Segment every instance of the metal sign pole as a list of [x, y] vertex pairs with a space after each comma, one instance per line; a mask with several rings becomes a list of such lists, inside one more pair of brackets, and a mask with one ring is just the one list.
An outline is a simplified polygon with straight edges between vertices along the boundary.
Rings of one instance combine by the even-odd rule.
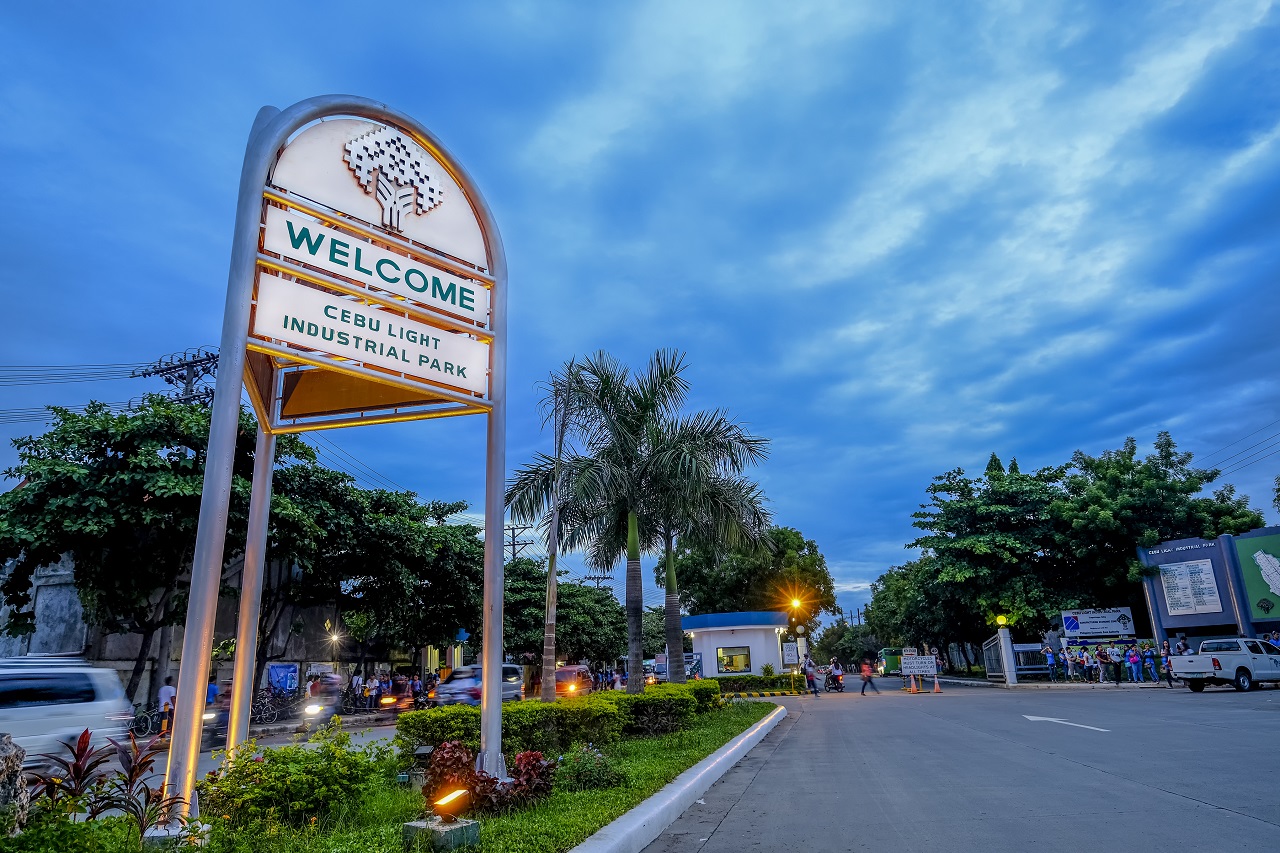
[[[478, 759], [479, 768], [498, 778], [507, 778], [505, 761], [501, 749], [504, 572], [503, 557], [505, 498], [506, 365], [507, 303], [505, 258], [500, 239], [495, 229], [486, 235], [495, 264], [492, 271], [495, 282], [491, 297], [492, 328], [494, 337], [490, 353], [490, 397], [492, 408], [488, 418], [486, 474], [485, 555], [482, 643], [483, 669], [481, 708], [481, 754]], [[481, 221], [492, 222], [486, 215]]]
[[272, 491], [274, 453], [276, 438], [259, 425], [257, 435], [247, 537], [241, 579], [241, 589], [227, 747], [229, 757], [248, 738], [256, 660], [265, 553]]
[[188, 814], [197, 773], [207, 676], [212, 654], [213, 633], [222, 568], [236, 438], [238, 433], [241, 393], [262, 202], [261, 186], [267, 168], [261, 138], [280, 110], [264, 106], [255, 119], [243, 165], [239, 191], [210, 432], [189, 595], [166, 781], [169, 793], [178, 795], [185, 802], [179, 809]]

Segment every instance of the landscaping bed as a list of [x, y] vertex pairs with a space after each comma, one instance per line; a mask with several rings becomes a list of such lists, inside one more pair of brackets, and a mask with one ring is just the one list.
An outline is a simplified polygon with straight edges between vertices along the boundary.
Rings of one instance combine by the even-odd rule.
[[[200, 784], [202, 820], [209, 828], [195, 831], [210, 853], [395, 853], [403, 849], [402, 824], [427, 816], [426, 794], [463, 786], [472, 792], [473, 814], [480, 822], [479, 850], [488, 853], [553, 853], [570, 849], [653, 794], [766, 716], [775, 706], [759, 702], [722, 702], [717, 688], [658, 685], [638, 695], [616, 693], [545, 704], [530, 702], [504, 707], [504, 741], [512, 783], [474, 773], [473, 721], [478, 729], [478, 714], [452, 707], [402, 715], [394, 748], [382, 741], [357, 749], [337, 726], [317, 732], [308, 743], [259, 750], [251, 743], [232, 761]], [[116, 818], [85, 821], [85, 805], [93, 806], [94, 794], [72, 794], [60, 780], [56, 800], [43, 793], [34, 807], [30, 833], [0, 843], [25, 851], [56, 849], [70, 853], [120, 853], [139, 850], [138, 833]], [[425, 743], [434, 747], [423, 786], [399, 784], [395, 776], [407, 770], [415, 750]], [[91, 791], [98, 782], [87, 777], [81, 790]]]

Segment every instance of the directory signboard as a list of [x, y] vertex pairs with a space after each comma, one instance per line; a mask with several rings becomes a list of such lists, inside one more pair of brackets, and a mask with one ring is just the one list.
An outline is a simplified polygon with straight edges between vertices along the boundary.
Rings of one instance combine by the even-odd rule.
[[1182, 616], [1203, 613], [1222, 613], [1222, 604], [1212, 562], [1209, 558], [1160, 565], [1160, 576], [1168, 613], [1173, 616]]

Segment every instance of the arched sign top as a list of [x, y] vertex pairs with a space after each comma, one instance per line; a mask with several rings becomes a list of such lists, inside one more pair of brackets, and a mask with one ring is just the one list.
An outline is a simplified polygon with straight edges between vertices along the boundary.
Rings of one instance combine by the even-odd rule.
[[357, 119], [340, 118], [317, 123], [301, 132], [285, 146], [274, 166], [269, 181], [272, 186], [310, 200], [448, 256], [452, 256], [487, 271], [492, 263], [487, 256], [483, 230], [467, 195], [444, 164], [416, 142], [411, 134], [393, 125]]

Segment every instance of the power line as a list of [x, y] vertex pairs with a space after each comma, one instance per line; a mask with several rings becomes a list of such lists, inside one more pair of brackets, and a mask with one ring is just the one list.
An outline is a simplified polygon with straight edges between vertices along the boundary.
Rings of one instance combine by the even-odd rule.
[[1227, 470], [1223, 472], [1221, 476], [1227, 476], [1238, 472], [1255, 464], [1273, 456], [1280, 452], [1280, 439], [1261, 449], [1250, 456], [1235, 463]]
[[1262, 431], [1280, 423], [1280, 418], [1266, 425], [1265, 425], [1242, 437], [1209, 453], [1205, 454], [1200, 461], [1202, 463], [1206, 460]]
[[1215, 467], [1226, 468], [1230, 468], [1237, 463], [1229, 463], [1230, 460], [1248, 453], [1255, 448], [1273, 441], [1280, 437], [1280, 431], [1248, 447], [1222, 459], [1215, 463]]
[[[86, 404], [54, 407], [48, 406], [8, 409], [0, 409], [0, 424], [10, 424], [34, 422], [49, 422], [53, 420], [53, 408], [64, 409], [73, 413], [83, 414], [92, 404]], [[103, 404], [113, 411], [118, 411], [130, 408], [133, 401], [123, 401]]]
[[61, 384], [133, 378], [135, 370], [146, 367], [146, 363], [108, 363], [104, 364], [41, 365], [0, 365], [0, 386], [10, 387], [15, 386], [34, 385]]

